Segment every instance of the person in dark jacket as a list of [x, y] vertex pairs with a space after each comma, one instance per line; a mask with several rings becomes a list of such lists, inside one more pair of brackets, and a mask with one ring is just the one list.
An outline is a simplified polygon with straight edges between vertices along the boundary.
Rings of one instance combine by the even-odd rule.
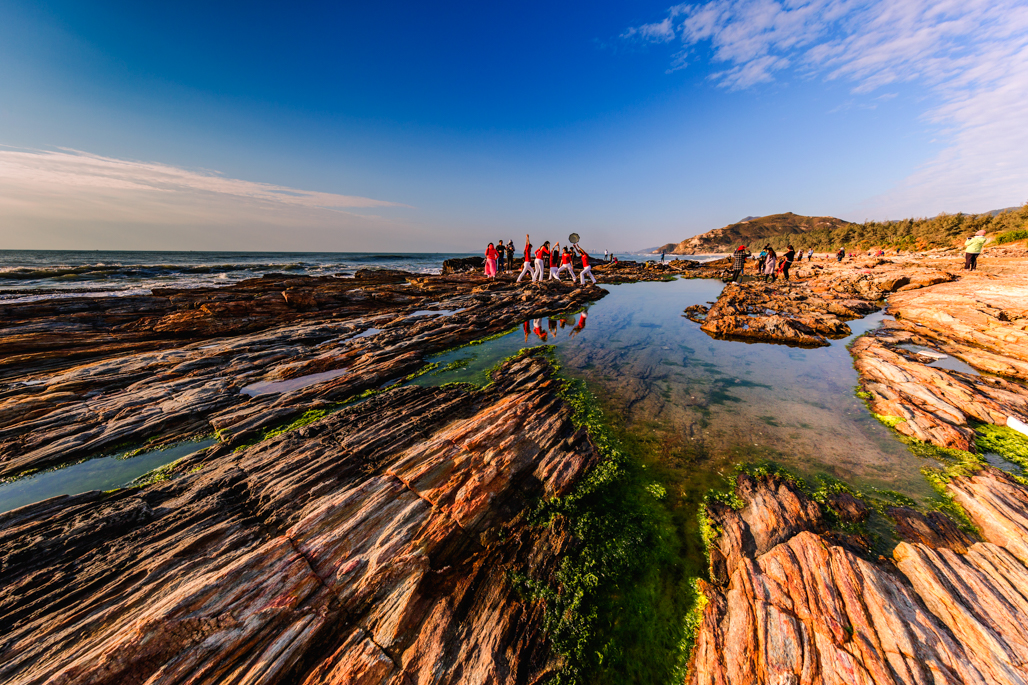
[[794, 247], [791, 245], [787, 245], [787, 251], [783, 254], [784, 262], [781, 268], [783, 276], [783, 280], [788, 281], [789, 279], [789, 270], [795, 258], [796, 253]]
[[745, 245], [740, 245], [733, 255], [732, 270], [733, 272], [732, 281], [737, 283], [740, 282], [744, 269], [746, 260], [751, 256], [751, 252], [747, 251]]
[[507, 271], [513, 271], [514, 267], [514, 260], [515, 248], [512, 239], [508, 243], [506, 248], [507, 260]]

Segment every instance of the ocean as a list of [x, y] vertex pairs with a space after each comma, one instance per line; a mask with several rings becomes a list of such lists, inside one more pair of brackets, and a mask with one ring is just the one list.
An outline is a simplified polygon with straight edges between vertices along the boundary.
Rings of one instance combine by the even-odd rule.
[[[425, 274], [439, 273], [445, 259], [478, 255], [477, 253], [241, 252], [124, 251], [0, 250], [0, 302], [11, 303], [37, 300], [42, 298], [149, 294], [153, 288], [187, 288], [225, 285], [270, 273], [281, 273], [315, 276], [351, 276], [359, 269], [396, 269]], [[660, 259], [658, 255], [618, 254], [620, 260]], [[703, 261], [705, 256], [690, 257]]]

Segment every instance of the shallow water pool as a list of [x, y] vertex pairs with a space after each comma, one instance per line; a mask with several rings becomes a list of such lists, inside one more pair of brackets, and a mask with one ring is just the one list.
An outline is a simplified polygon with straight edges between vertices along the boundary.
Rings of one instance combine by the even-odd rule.
[[208, 439], [181, 443], [164, 449], [147, 452], [128, 458], [118, 455], [92, 459], [76, 464], [28, 476], [0, 485], [0, 513], [57, 496], [78, 494], [94, 490], [108, 490], [126, 486], [140, 476], [211, 446], [217, 440]]
[[859, 487], [893, 490], [918, 499], [932, 493], [919, 470], [927, 462], [913, 455], [890, 430], [875, 420], [855, 393], [857, 378], [846, 344], [855, 336], [875, 327], [886, 317], [881, 312], [849, 323], [854, 335], [823, 348], [811, 349], [713, 339], [681, 314], [687, 306], [715, 301], [723, 286], [719, 280], [684, 280], [604, 286], [611, 293], [579, 315], [531, 320], [510, 335], [437, 356], [441, 368], [416, 380], [421, 385], [459, 381], [484, 382], [487, 369], [525, 346], [553, 344], [565, 374], [584, 379], [608, 410], [624, 421], [625, 429], [648, 440], [651, 447], [687, 477], [708, 483], [713, 474], [729, 475], [735, 462], [771, 459], [805, 476], [828, 475]]

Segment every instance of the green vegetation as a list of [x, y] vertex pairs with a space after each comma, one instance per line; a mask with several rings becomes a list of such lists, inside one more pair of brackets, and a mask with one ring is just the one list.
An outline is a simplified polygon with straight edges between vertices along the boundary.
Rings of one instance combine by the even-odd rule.
[[899, 424], [906, 421], [906, 419], [897, 416], [883, 415], [872, 413], [872, 416], [880, 422], [889, 427], [892, 428]]
[[[146, 487], [167, 481], [171, 479], [176, 466], [181, 459], [144, 474], [133, 481], [131, 485], [135, 487]], [[107, 492], [112, 492], [118, 489], [117, 489]]]
[[895, 221], [866, 221], [860, 224], [850, 223], [830, 217], [805, 217], [790, 213], [773, 215], [731, 225], [676, 244], [664, 245], [668, 251], [697, 252], [719, 252], [730, 251], [740, 244], [746, 244], [754, 253], [768, 243], [780, 252], [790, 243], [797, 249], [813, 249], [819, 253], [836, 252], [841, 246], [851, 251], [878, 248], [909, 250], [962, 247], [964, 239], [982, 229], [994, 238], [994, 244], [1002, 244], [1028, 238], [1028, 202], [1021, 207], [997, 214], [943, 214], [930, 218], [912, 218]]
[[907, 250], [918, 250], [955, 247], [962, 248], [965, 239], [980, 230], [985, 230], [988, 235], [997, 236], [996, 243], [1018, 240], [1028, 237], [1028, 202], [1020, 208], [998, 214], [941, 214], [935, 217], [878, 222], [869, 220], [861, 224], [849, 224], [836, 228], [820, 228], [806, 232], [785, 232], [763, 241], [779, 251], [791, 243], [798, 249], [813, 249], [817, 252], [833, 252], [844, 246], [848, 250], [864, 250], [874, 247]]
[[1028, 229], [1021, 229], [1004, 232], [995, 237], [995, 244], [1003, 244], [1028, 239]]
[[[692, 514], [710, 483], [698, 484], [694, 493], [685, 493], [678, 484], [687, 480], [670, 476], [667, 466], [652, 458], [661, 451], [653, 438], [631, 433], [611, 418], [618, 415], [603, 410], [581, 381], [565, 381], [561, 395], [573, 410], [574, 425], [587, 429], [602, 458], [568, 496], [540, 502], [531, 519], [535, 525], [565, 525], [577, 540], [562, 560], [552, 587], [519, 573], [510, 577], [525, 594], [546, 601], [546, 626], [555, 649], [566, 658], [566, 665], [554, 681], [560, 683], [669, 682], [684, 670], [703, 603], [694, 580], [703, 573], [697, 524]], [[529, 353], [547, 353], [537, 347]]]

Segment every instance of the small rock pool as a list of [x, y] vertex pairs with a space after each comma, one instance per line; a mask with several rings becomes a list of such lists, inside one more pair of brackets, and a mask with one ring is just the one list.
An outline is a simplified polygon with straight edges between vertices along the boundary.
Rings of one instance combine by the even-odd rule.
[[60, 495], [71, 495], [96, 490], [110, 490], [126, 486], [136, 479], [148, 473], [213, 445], [217, 440], [211, 439], [184, 442], [162, 449], [148, 451], [128, 458], [126, 453], [92, 459], [75, 464], [33, 474], [0, 484], [0, 513]]

